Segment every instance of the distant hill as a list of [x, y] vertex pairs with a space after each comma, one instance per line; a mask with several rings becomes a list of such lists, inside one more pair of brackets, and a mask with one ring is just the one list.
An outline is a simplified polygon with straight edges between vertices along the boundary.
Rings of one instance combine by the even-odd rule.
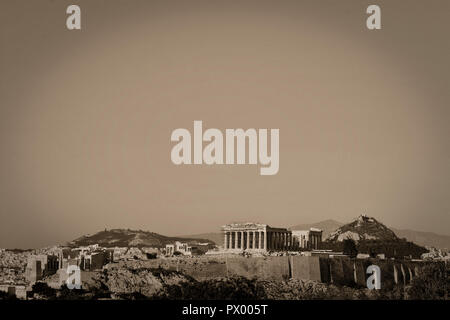
[[399, 238], [406, 238], [407, 240], [423, 246], [433, 247], [438, 248], [445, 251], [450, 250], [450, 236], [446, 235], [440, 235], [435, 233], [429, 232], [425, 232], [410, 230], [403, 230], [391, 228]]
[[340, 242], [348, 238], [350, 238], [356, 241], [365, 240], [371, 240], [394, 241], [399, 240], [396, 234], [390, 229], [383, 224], [379, 222], [374, 218], [363, 215], [360, 215], [358, 218], [351, 222], [340, 227], [329, 235], [325, 240], [332, 242]]
[[80, 246], [85, 246], [95, 244], [105, 247], [163, 247], [167, 244], [172, 244], [176, 241], [185, 242], [192, 246], [198, 245], [200, 243], [207, 243], [213, 245], [213, 241], [207, 239], [199, 238], [170, 237], [147, 231], [123, 229], [114, 229], [108, 230], [101, 231], [92, 235], [86, 235], [69, 242], [68, 245], [73, 247]]
[[340, 227], [335, 231], [331, 233], [325, 241], [321, 243], [321, 249], [330, 249], [334, 251], [346, 251], [345, 240], [350, 238], [356, 242], [356, 251], [360, 253], [368, 254], [372, 256], [376, 256], [376, 254], [383, 254], [388, 258], [406, 258], [404, 257], [420, 258], [422, 254], [427, 252], [427, 249], [412, 242], [400, 238], [390, 229], [374, 218], [365, 215], [361, 215], [353, 221]]
[[183, 237], [195, 239], [207, 239], [213, 242], [218, 245], [223, 245], [224, 240], [224, 236], [223, 233], [218, 232], [214, 233], [206, 233], [183, 236], [180, 237]]

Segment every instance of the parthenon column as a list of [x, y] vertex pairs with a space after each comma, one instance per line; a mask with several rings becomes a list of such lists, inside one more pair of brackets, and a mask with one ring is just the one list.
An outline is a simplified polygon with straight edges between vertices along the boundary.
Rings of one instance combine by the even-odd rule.
[[249, 249], [250, 237], [250, 231], [247, 231], [247, 232], [246, 236], [247, 234], [246, 245], [246, 249]]
[[288, 232], [286, 236], [287, 237], [286, 246], [288, 247], [286, 247], [288, 251], [290, 248], [290, 235]]
[[274, 236], [272, 231], [270, 231], [268, 235], [269, 239], [269, 242], [267, 244], [271, 251], [273, 248], [274, 242], [273, 240]]
[[266, 251], [267, 249], [267, 231], [264, 231], [263, 234], [264, 239], [262, 240], [264, 240], [263, 243], [263, 247]]
[[264, 232], [258, 231], [258, 238], [259, 236], [258, 240], [259, 244], [258, 245], [258, 249], [262, 249], [262, 233]]
[[289, 250], [289, 233], [286, 233], [286, 250]]
[[232, 231], [228, 232], [228, 249], [232, 249], [232, 232], [230, 232]]
[[272, 245], [272, 249], [277, 249], [277, 244], [276, 242], [277, 238], [277, 234], [276, 232], [272, 232], [271, 234], [272, 238], [272, 242], [271, 240]]
[[277, 238], [278, 250], [282, 249], [282, 234], [281, 232], [277, 232]]
[[288, 250], [289, 250], [289, 233], [286, 232], [285, 236], [286, 238], [285, 245], [285, 249]]
[[279, 234], [279, 239], [280, 247], [279, 249], [283, 250], [283, 234], [281, 231]]
[[280, 249], [283, 250], [284, 248], [284, 233], [282, 232], [280, 232]]
[[278, 232], [274, 232], [273, 234], [274, 238], [274, 249], [276, 249], [277, 251], [279, 244], [279, 236]]
[[274, 249], [276, 249], [277, 251], [278, 247], [278, 240], [279, 242], [278, 237], [278, 232], [274, 232], [273, 234], [274, 238]]
[[238, 232], [235, 231], [234, 233], [235, 235], [235, 249], [239, 248], [238, 247]]
[[241, 234], [240, 249], [244, 249], [244, 231], [241, 231], [240, 234]]
[[227, 249], [227, 236], [228, 232], [224, 232], [224, 249]]
[[251, 232], [253, 233], [252, 245], [252, 249], [255, 249], [256, 247], [256, 233], [255, 231]]
[[273, 249], [273, 233], [269, 231], [268, 233], [267, 231], [267, 249], [269, 250]]
[[285, 238], [284, 244], [285, 246], [285, 250], [288, 250], [288, 234], [286, 231], [284, 236]]

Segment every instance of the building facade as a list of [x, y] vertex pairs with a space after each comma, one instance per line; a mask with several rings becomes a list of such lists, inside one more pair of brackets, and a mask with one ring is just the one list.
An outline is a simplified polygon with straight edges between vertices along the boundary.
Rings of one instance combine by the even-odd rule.
[[261, 252], [272, 251], [280, 251], [295, 250], [296, 246], [291, 231], [284, 228], [274, 228], [264, 224], [250, 223], [233, 223], [222, 226], [222, 228], [224, 235], [224, 242], [223, 247], [225, 251], [257, 251]]
[[308, 230], [292, 230], [292, 234], [299, 247], [305, 249], [319, 249], [320, 245], [322, 241], [322, 230], [315, 228], [311, 228]]
[[60, 266], [60, 260], [58, 256], [52, 255], [40, 254], [38, 255], [33, 255], [29, 256], [27, 260], [27, 264], [25, 270], [25, 277], [29, 283], [34, 283], [40, 280], [44, 277], [56, 273], [56, 272]]
[[175, 252], [178, 252], [179, 254], [186, 255], [192, 255], [192, 248], [186, 243], [184, 243], [177, 241], [176, 240], [175, 244], [170, 244], [166, 245], [166, 256], [171, 256], [175, 254]]

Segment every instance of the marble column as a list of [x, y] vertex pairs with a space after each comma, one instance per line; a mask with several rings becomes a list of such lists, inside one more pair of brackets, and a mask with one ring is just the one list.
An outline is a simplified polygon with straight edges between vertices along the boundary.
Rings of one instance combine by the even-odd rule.
[[289, 250], [290, 248], [289, 233], [286, 233], [286, 250]]
[[253, 233], [252, 245], [252, 249], [255, 249], [256, 247], [256, 233], [255, 231], [251, 232]]
[[250, 237], [251, 239], [250, 235], [250, 231], [246, 231], [246, 249], [249, 249], [250, 247]]
[[277, 232], [275, 232], [275, 249], [278, 250], [279, 248], [279, 233]]
[[278, 249], [281, 250], [282, 248], [282, 239], [283, 235], [280, 231], [278, 234]]
[[272, 232], [272, 248], [276, 250], [277, 248], [277, 234], [276, 232]]
[[241, 235], [240, 248], [241, 249], [243, 250], [244, 248], [244, 231], [241, 231], [240, 234]]
[[267, 250], [267, 231], [263, 231], [265, 232], [262, 232], [263, 238], [264, 236], [263, 243], [263, 249], [266, 250]]
[[279, 249], [284, 250], [285, 248], [284, 243], [285, 237], [285, 233], [283, 232], [280, 233], [281, 239], [281, 248]]
[[271, 251], [272, 250], [274, 249], [274, 232], [269, 232], [269, 243], [268, 245]]
[[239, 248], [238, 247], [238, 234], [235, 230], [234, 235], [235, 233], [235, 249]]
[[228, 245], [228, 249], [232, 249], [232, 233], [230, 232], [228, 232], [228, 243], [229, 241]]
[[286, 231], [285, 236], [285, 250], [288, 250], [289, 244], [288, 237], [289, 235]]
[[289, 250], [289, 233], [286, 233], [286, 250]]
[[267, 248], [271, 250], [273, 249], [273, 232], [268, 232], [267, 236], [268, 236]]
[[279, 248], [279, 234], [280, 233], [276, 232], [274, 234], [275, 238], [274, 236], [275, 240], [275, 245], [274, 247], [277, 251]]
[[262, 231], [258, 231], [258, 249], [262, 249], [262, 233], [263, 233]]
[[224, 249], [227, 249], [227, 232], [224, 232]]

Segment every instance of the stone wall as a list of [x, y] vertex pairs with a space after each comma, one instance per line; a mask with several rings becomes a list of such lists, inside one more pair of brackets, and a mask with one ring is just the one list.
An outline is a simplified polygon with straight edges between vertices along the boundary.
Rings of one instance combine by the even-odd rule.
[[383, 288], [391, 288], [396, 284], [408, 284], [414, 276], [416, 276], [424, 262], [400, 261], [373, 259], [352, 259], [345, 257], [327, 258], [315, 256], [283, 256], [249, 257], [235, 256], [231, 256], [158, 259], [141, 261], [139, 267], [152, 268], [161, 268], [180, 271], [199, 280], [231, 276], [242, 276], [248, 278], [282, 280], [291, 278], [302, 280], [312, 280], [340, 285], [365, 287], [367, 278], [366, 270], [369, 265], [374, 264], [379, 266], [381, 271], [381, 282]]

